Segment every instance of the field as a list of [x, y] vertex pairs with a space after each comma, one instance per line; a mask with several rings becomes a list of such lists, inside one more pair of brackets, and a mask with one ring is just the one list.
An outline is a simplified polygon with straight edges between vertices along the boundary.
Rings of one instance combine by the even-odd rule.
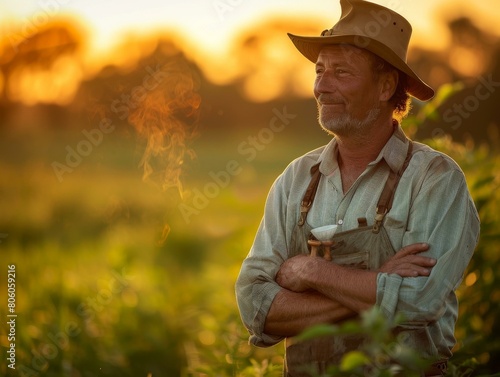
[[[2, 314], [7, 310], [7, 267], [14, 265], [16, 290], [15, 371], [9, 369], [4, 352], [0, 364], [0, 375], [89, 377], [98, 376], [281, 376], [283, 345], [261, 350], [250, 346], [238, 314], [234, 296], [234, 284], [242, 260], [247, 253], [260, 220], [267, 192], [274, 179], [293, 158], [327, 141], [326, 136], [307, 138], [281, 133], [268, 140], [252, 153], [242, 154], [237, 147], [255, 133], [203, 135], [192, 143], [197, 158], [185, 162], [182, 177], [184, 197], [174, 188], [163, 190], [153, 183], [142, 180], [142, 172], [138, 167], [143, 147], [134, 136], [109, 134], [71, 169], [58, 177], [54, 170], [53, 161], [65, 163], [67, 145], [75, 148], [82, 139], [82, 133], [18, 132], [3, 133], [0, 139], [0, 277], [0, 301]], [[482, 218], [482, 240], [460, 290], [461, 316], [457, 331], [460, 341], [453, 375], [469, 375], [463, 364], [472, 366], [476, 375], [498, 371], [500, 296], [498, 188], [498, 156], [485, 148], [455, 145], [447, 141], [437, 141], [433, 145], [451, 154], [464, 169]], [[0, 339], [3, 351], [11, 347], [7, 337], [9, 329], [4, 322]]]

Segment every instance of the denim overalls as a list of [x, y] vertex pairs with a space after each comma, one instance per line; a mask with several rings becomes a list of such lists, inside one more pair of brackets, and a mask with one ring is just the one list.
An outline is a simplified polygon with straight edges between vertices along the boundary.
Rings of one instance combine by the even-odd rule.
[[[374, 225], [368, 226], [366, 218], [359, 218], [357, 228], [335, 234], [333, 238], [334, 244], [331, 251], [332, 261], [340, 265], [361, 269], [376, 270], [395, 253], [383, 224], [384, 217], [391, 208], [393, 197], [400, 179], [408, 165], [412, 155], [413, 145], [411, 140], [408, 144], [406, 159], [398, 172], [391, 171], [378, 202]], [[294, 343], [287, 339], [286, 343], [285, 376], [291, 377], [306, 376], [325, 373], [329, 365], [338, 365], [343, 355], [347, 352], [358, 349], [364, 338], [359, 335], [340, 335], [342, 336], [323, 337], [299, 343]], [[290, 251], [291, 256], [309, 253], [307, 240], [311, 239], [311, 227], [306, 221], [307, 214], [312, 205], [321, 176], [318, 163], [311, 168], [312, 178], [301, 203], [301, 214], [292, 236]], [[308, 370], [314, 372], [305, 372], [304, 367]]]

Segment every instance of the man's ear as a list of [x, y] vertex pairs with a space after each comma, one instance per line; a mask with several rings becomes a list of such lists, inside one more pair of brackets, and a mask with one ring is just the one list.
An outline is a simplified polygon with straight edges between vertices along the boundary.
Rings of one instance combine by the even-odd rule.
[[396, 90], [399, 80], [399, 76], [398, 71], [394, 69], [381, 75], [380, 80], [381, 89], [380, 96], [380, 101], [388, 101], [392, 97]]

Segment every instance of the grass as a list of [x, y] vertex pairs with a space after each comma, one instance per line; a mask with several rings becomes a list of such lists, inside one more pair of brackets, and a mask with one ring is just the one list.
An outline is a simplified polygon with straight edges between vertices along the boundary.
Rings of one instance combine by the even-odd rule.
[[[251, 158], [238, 152], [238, 146], [254, 134], [241, 132], [237, 134], [203, 136], [193, 143], [197, 158], [186, 162], [183, 177], [185, 195], [182, 201], [177, 190], [161, 191], [156, 185], [142, 181], [138, 165], [142, 146], [132, 137], [112, 134], [60, 182], [52, 169], [52, 161], [64, 161], [66, 145], [77, 143], [80, 135], [59, 135], [54, 133], [4, 134], [0, 140], [0, 233], [7, 234], [0, 244], [2, 277], [9, 264], [16, 264], [16, 310], [18, 317], [16, 330], [16, 376], [135, 376], [281, 376], [283, 345], [261, 350], [247, 345], [247, 334], [240, 321], [234, 296], [234, 284], [242, 260], [248, 252], [261, 217], [267, 192], [274, 179], [292, 159], [325, 142], [326, 138], [308, 138], [278, 134]], [[454, 153], [470, 178], [491, 234], [484, 246], [487, 263], [474, 265], [472, 271], [490, 270], [486, 293], [491, 297], [498, 297], [498, 272], [491, 270], [492, 263], [499, 263], [491, 249], [496, 247], [498, 217], [490, 194], [497, 183], [489, 177], [498, 158], [445, 145], [439, 146]], [[227, 161], [236, 161], [239, 168], [222, 187], [190, 216], [188, 221], [179, 209], [181, 202], [194, 208], [194, 195], [214, 183], [214, 174], [227, 171]], [[481, 298], [482, 286], [469, 280], [462, 293], [464, 319], [476, 303], [468, 292], [475, 288]], [[475, 321], [472, 325], [462, 322], [458, 330], [463, 336], [462, 347], [467, 348], [467, 340], [484, 330]], [[485, 351], [493, 344], [486, 336], [481, 343], [479, 361], [487, 363], [491, 355]], [[483, 310], [483, 318], [493, 333], [491, 321], [497, 312], [493, 303]], [[3, 312], [6, 307], [6, 284], [3, 278], [0, 282], [0, 300]], [[6, 327], [1, 326], [0, 345], [7, 347]], [[0, 375], [11, 372], [2, 358]], [[491, 166], [479, 165], [486, 160]]]
[[[241, 261], [247, 253], [258, 225], [269, 186], [290, 159], [310, 148], [276, 138], [272, 146], [263, 150], [250, 162], [237, 152], [237, 145], [246, 137], [234, 136], [221, 143], [221, 138], [195, 141], [197, 158], [187, 163], [183, 178], [186, 197], [183, 202], [175, 189], [164, 192], [155, 185], [142, 181], [138, 164], [141, 146], [135, 139], [114, 135], [97, 147], [70, 173], [65, 173], [60, 183], [51, 166], [53, 161], [64, 163], [66, 146], [77, 144], [79, 135], [59, 136], [48, 134], [4, 135], [0, 142], [0, 207], [0, 233], [8, 234], [0, 246], [4, 274], [8, 264], [16, 264], [16, 312], [18, 316], [16, 331], [16, 356], [17, 376], [173, 376], [202, 374], [228, 376], [260, 369], [272, 370], [268, 360], [281, 364], [280, 351], [252, 349], [246, 342], [247, 335], [240, 322], [234, 297], [234, 284]], [[229, 160], [237, 161], [240, 168], [225, 187], [219, 187], [218, 194], [186, 222], [178, 206], [182, 203], [192, 205], [189, 194], [213, 181], [213, 174], [224, 171]], [[6, 302], [6, 285], [2, 278], [0, 300]], [[6, 348], [9, 343], [3, 331], [0, 344]], [[4, 375], [9, 371], [2, 361], [0, 372]], [[171, 229], [164, 239], [164, 227]]]

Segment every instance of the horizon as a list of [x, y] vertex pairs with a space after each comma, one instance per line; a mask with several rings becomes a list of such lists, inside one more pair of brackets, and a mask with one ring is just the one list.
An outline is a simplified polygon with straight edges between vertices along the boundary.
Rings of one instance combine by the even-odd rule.
[[[89, 49], [88, 53], [96, 58], [118, 45], [129, 35], [148, 36], [174, 32], [189, 44], [195, 47], [201, 55], [226, 55], [237, 38], [246, 30], [267, 20], [280, 19], [291, 19], [289, 31], [294, 32], [294, 20], [316, 20], [322, 24], [317, 30], [329, 27], [340, 17], [340, 6], [337, 1], [325, 0], [311, 0], [307, 5], [299, 0], [288, 1], [286, 11], [282, 10], [281, 2], [267, 3], [263, 0], [255, 0], [248, 2], [241, 0], [192, 0], [188, 2], [172, 2], [166, 3], [159, 0], [143, 0], [139, 6], [135, 3], [119, 2], [115, 0], [100, 2], [90, 0], [83, 3], [79, 3], [66, 0], [24, 0], [11, 4], [6, 4], [6, 0], [0, 0], [0, 21], [3, 26], [3, 34], [8, 34], [10, 30], [21, 29], [21, 35], [38, 28], [57, 19], [66, 19], [75, 20], [84, 30]], [[426, 0], [402, 3], [401, 0], [376, 0], [372, 2], [389, 7], [408, 19], [413, 28], [411, 47], [423, 45], [429, 49], [441, 49], [447, 44], [446, 21], [462, 16], [468, 17], [485, 30], [500, 36], [500, 25], [496, 21], [500, 16], [500, 7], [495, 7], [495, 0], [488, 0], [472, 3], [462, 0], [457, 1], [445, 0]]]

